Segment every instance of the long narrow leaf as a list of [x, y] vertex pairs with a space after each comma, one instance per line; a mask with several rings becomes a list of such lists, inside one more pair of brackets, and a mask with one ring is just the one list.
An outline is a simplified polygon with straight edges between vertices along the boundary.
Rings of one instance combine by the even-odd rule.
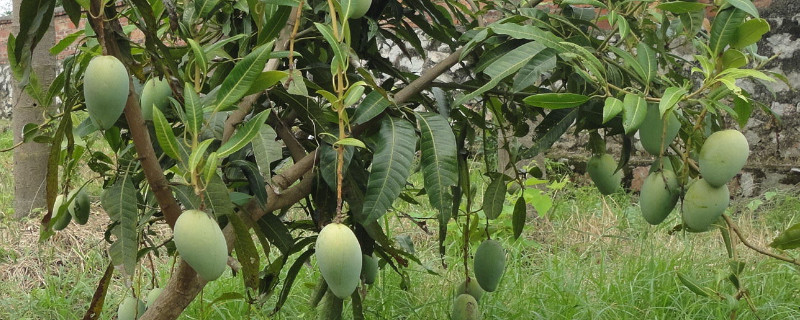
[[268, 111], [263, 111], [255, 116], [236, 131], [230, 139], [217, 150], [220, 158], [223, 158], [237, 151], [245, 146], [253, 140], [258, 134], [269, 113]]
[[356, 217], [362, 224], [366, 224], [379, 218], [389, 209], [404, 187], [409, 176], [413, 161], [417, 137], [411, 124], [405, 120], [388, 117], [383, 120], [378, 136], [377, 147], [372, 163], [372, 168], [370, 173], [361, 217]]
[[108, 213], [112, 220], [120, 223], [112, 230], [116, 237], [116, 241], [110, 246], [109, 251], [112, 261], [116, 265], [122, 265], [125, 273], [129, 276], [133, 275], [137, 259], [138, 239], [137, 225], [138, 221], [137, 198], [137, 191], [129, 175], [126, 174], [119, 177], [115, 184], [104, 191], [101, 197], [101, 203], [104, 210]]
[[242, 98], [252, 85], [253, 81], [258, 78], [271, 52], [273, 41], [272, 42], [259, 46], [237, 63], [222, 83], [218, 92], [214, 111], [222, 111], [227, 110]]
[[178, 146], [178, 142], [175, 136], [170, 123], [167, 120], [159, 108], [153, 108], [153, 118], [155, 131], [157, 140], [162, 150], [170, 157], [180, 161], [184, 161], [180, 157]]

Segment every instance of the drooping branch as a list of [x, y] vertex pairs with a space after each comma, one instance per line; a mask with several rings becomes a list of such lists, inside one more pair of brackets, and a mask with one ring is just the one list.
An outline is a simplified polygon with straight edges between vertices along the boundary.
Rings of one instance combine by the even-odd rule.
[[[166, 221], [172, 228], [180, 213], [180, 208], [173, 196], [170, 188], [155, 154], [149, 134], [142, 115], [137, 95], [131, 81], [129, 87], [129, 92], [124, 111], [131, 135], [146, 178], [153, 191], [160, 208], [164, 215]], [[99, 30], [98, 35], [105, 52], [124, 61], [109, 23], [120, 23], [116, 20], [104, 20], [102, 1], [92, 0], [91, 5], [92, 13], [88, 15], [92, 25]], [[103, 36], [99, 37], [102, 32]]]
[[[268, 198], [266, 208], [262, 210], [253, 199], [245, 206], [245, 210], [239, 212], [240, 217], [254, 221], [269, 212], [288, 207], [298, 202], [311, 192], [314, 173], [312, 169], [317, 159], [316, 152], [311, 152], [281, 174], [274, 177], [272, 181], [274, 188], [268, 187]], [[193, 300], [205, 285], [206, 281], [199, 277], [187, 263], [181, 262], [179, 267], [170, 279], [159, 298], [147, 310], [140, 320], [170, 319], [176, 319]], [[395, 101], [402, 104], [429, 86], [432, 81], [445, 72], [458, 62], [461, 50], [459, 49], [430, 69], [395, 95]], [[233, 248], [234, 235], [231, 226], [227, 226], [223, 231], [227, 240], [229, 251]], [[293, 184], [302, 177], [301, 183]], [[245, 213], [249, 211], [249, 216]]]
[[758, 247], [749, 242], [745, 236], [741, 232], [738, 227], [732, 219], [728, 215], [724, 214], [722, 216], [724, 219], [730, 230], [734, 232], [742, 243], [749, 248], [761, 254], [783, 261], [799, 266], [800, 266], [800, 261], [793, 259], [789, 257], [773, 253], [766, 250]]

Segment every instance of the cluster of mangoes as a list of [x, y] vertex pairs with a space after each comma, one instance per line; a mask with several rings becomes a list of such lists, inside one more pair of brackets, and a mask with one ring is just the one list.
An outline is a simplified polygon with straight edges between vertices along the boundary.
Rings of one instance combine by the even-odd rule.
[[159, 296], [163, 290], [162, 288], [155, 288], [150, 290], [144, 301], [132, 296], [128, 296], [124, 298], [122, 303], [118, 306], [117, 319], [120, 320], [133, 320], [137, 319], [143, 315], [147, 308], [151, 306]]
[[476, 251], [473, 263], [473, 268], [475, 279], [468, 278], [457, 287], [455, 291], [456, 297], [452, 305], [451, 316], [452, 320], [475, 320], [480, 319], [480, 313], [478, 307], [478, 303], [485, 292], [492, 292], [496, 291], [505, 268], [505, 251], [501, 244], [495, 240], [490, 239], [482, 242]]
[[90, 202], [87, 194], [82, 189], [80, 190], [71, 192], [68, 196], [60, 195], [57, 196], [53, 207], [53, 222], [52, 226], [53, 230], [59, 231], [65, 229], [72, 220], [81, 225], [87, 224], [90, 212]]
[[[700, 178], [687, 182], [687, 191], [683, 194], [682, 211], [683, 226], [687, 231], [700, 232], [709, 230], [720, 217], [728, 206], [730, 194], [727, 184], [744, 166], [749, 155], [749, 145], [743, 134], [736, 130], [729, 129], [715, 132], [708, 137], [701, 148], [697, 160]], [[664, 221], [677, 204], [681, 194], [679, 179], [668, 158], [664, 157], [662, 163], [657, 162], [652, 165], [648, 176], [641, 187], [640, 206], [644, 218], [649, 224], [657, 225]], [[677, 136], [681, 125], [674, 113], [669, 113], [666, 122], [667, 128], [663, 127], [665, 121], [660, 117], [657, 107], [651, 107], [639, 131], [642, 145], [647, 152], [657, 156], [662, 156], [666, 148]], [[606, 196], [619, 190], [622, 176], [621, 171], [616, 171], [616, 161], [608, 154], [594, 155], [587, 163], [587, 171], [600, 192]]]

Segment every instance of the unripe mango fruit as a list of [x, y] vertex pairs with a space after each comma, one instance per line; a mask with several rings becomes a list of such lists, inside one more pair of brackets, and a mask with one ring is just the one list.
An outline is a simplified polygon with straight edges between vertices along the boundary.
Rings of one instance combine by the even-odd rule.
[[124, 65], [116, 58], [112, 56], [97, 56], [90, 61], [86, 69], [84, 77], [84, 96], [87, 110], [91, 119], [98, 128], [104, 130], [108, 129], [113, 126], [124, 110], [129, 92], [129, 75]]
[[156, 300], [163, 291], [163, 288], [153, 288], [147, 295], [145, 299], [146, 307], [149, 308]]
[[224, 271], [227, 264], [228, 257], [227, 252], [227, 245], [223, 234], [219, 226], [215, 220], [204, 212], [197, 210], [187, 210], [180, 215], [177, 220], [174, 227], [174, 240], [176, 248], [181, 258], [189, 264], [201, 277], [207, 281], [212, 281], [218, 278]]
[[653, 155], [659, 155], [661, 151], [667, 148], [677, 135], [681, 127], [681, 123], [673, 112], [667, 113], [667, 128], [665, 138], [664, 149], [661, 149], [662, 141], [663, 119], [660, 115], [658, 105], [654, 104], [649, 104], [645, 118], [639, 130], [639, 135], [642, 146], [647, 152]]
[[689, 231], [696, 232], [701, 232], [709, 230], [712, 224], [722, 215], [729, 204], [729, 191], [727, 185], [723, 185], [720, 187], [715, 187], [707, 183], [705, 179], [701, 179], [692, 183], [686, 193], [683, 200], [683, 211], [682, 216], [684, 225]]
[[466, 280], [460, 283], [460, 285], [456, 288], [455, 292], [456, 296], [463, 294], [468, 294], [472, 296], [476, 301], [480, 301], [481, 298], [484, 293], [484, 291], [477, 282], [474, 278], [470, 280], [468, 286]]
[[663, 170], [665, 171], [650, 173], [642, 185], [639, 201], [642, 214], [645, 220], [652, 225], [656, 225], [663, 222], [676, 205], [679, 195], [677, 176], [671, 170]]
[[164, 112], [169, 104], [169, 97], [172, 96], [172, 91], [166, 79], [156, 78], [150, 78], [144, 85], [141, 95], [140, 102], [143, 118], [146, 120], [153, 120], [153, 106]]
[[378, 269], [378, 259], [372, 256], [367, 255], [362, 253], [362, 269], [361, 273], [366, 284], [370, 284], [374, 283], [377, 277]]
[[72, 217], [68, 211], [65, 203], [63, 202], [67, 199], [62, 195], [58, 195], [54, 203], [53, 210], [53, 219], [55, 220], [52, 226], [53, 230], [59, 231], [65, 229], [71, 221]]
[[83, 225], [87, 223], [89, 217], [90, 211], [90, 202], [87, 194], [81, 189], [77, 192], [69, 206], [68, 210], [74, 219], [78, 224]]
[[622, 178], [622, 170], [614, 172], [617, 166], [616, 162], [611, 155], [607, 154], [592, 156], [587, 163], [587, 169], [586, 169], [597, 188], [602, 194], [607, 195], [612, 194], [619, 189]]
[[702, 177], [711, 185], [715, 187], [719, 187], [728, 183], [744, 166], [749, 155], [749, 145], [746, 139], [742, 133], [736, 130], [724, 130], [713, 133], [709, 136], [701, 148], [699, 156], [699, 167]]
[[476, 251], [474, 258], [474, 271], [475, 277], [481, 288], [489, 292], [493, 292], [497, 289], [501, 277], [504, 271], [505, 263], [505, 251], [498, 241], [492, 239], [483, 241]]
[[139, 318], [145, 311], [145, 303], [138, 299], [128, 295], [118, 307], [118, 320], [134, 320]]
[[451, 313], [452, 320], [475, 320], [480, 319], [480, 314], [478, 308], [478, 304], [474, 297], [468, 294], [460, 294], [454, 301]]
[[328, 285], [329, 289], [337, 298], [344, 299], [350, 296], [354, 291], [359, 283], [362, 266], [362, 256], [360, 244], [352, 230], [345, 225], [337, 223], [331, 223], [324, 227], [320, 232], [316, 241], [315, 248], [318, 265], [322, 275]]

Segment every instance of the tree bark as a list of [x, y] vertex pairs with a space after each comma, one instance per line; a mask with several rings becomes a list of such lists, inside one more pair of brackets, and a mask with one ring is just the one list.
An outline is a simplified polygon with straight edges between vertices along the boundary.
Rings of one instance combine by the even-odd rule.
[[[13, 150], [14, 200], [15, 219], [30, 216], [38, 209], [46, 208], [46, 187], [47, 166], [50, 146], [43, 143], [30, 142], [22, 144]], [[15, 80], [13, 87], [13, 96], [15, 100], [12, 116], [13, 140], [16, 145], [22, 140], [23, 128], [28, 123], [40, 124], [44, 121], [45, 107], [40, 105], [23, 91]], [[49, 56], [48, 48], [55, 44], [55, 34], [52, 20], [50, 26], [33, 53], [31, 64], [34, 72], [42, 84], [50, 84], [55, 77], [56, 69], [56, 57]], [[13, 0], [13, 33], [18, 34], [20, 25], [19, 18], [19, 11], [22, 0]]]

